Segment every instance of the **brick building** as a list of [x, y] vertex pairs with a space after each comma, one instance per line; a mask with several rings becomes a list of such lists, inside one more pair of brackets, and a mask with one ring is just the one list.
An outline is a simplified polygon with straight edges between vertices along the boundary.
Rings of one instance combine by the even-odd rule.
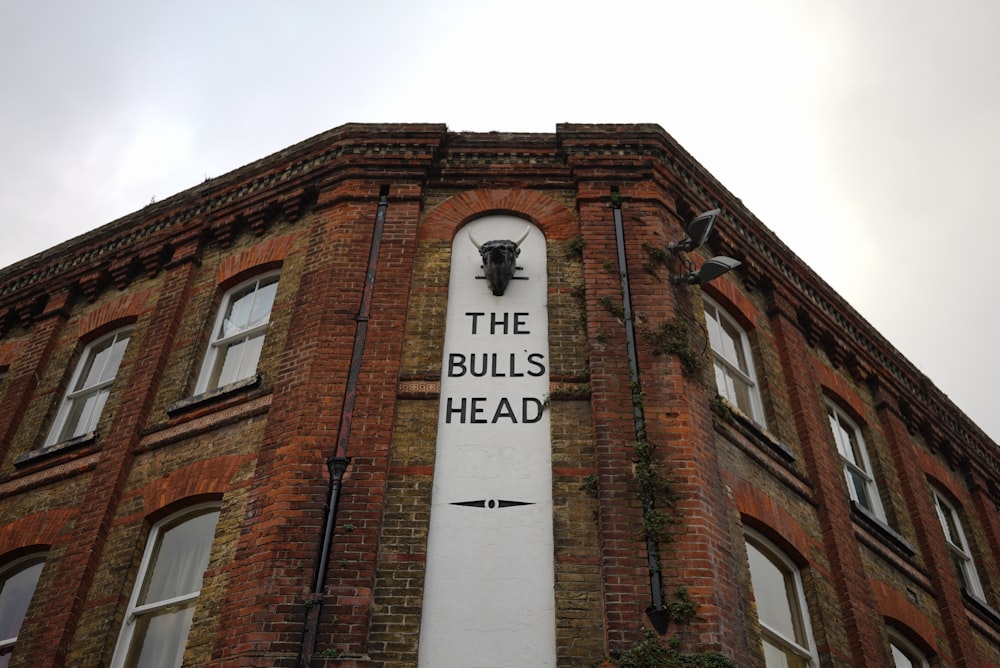
[[[726, 665], [1000, 667], [1000, 457], [994, 443], [658, 126], [566, 125], [552, 134], [452, 133], [441, 125], [346, 125], [172, 197], [0, 271], [0, 666], [460, 666]], [[720, 209], [706, 244], [678, 244], [699, 213]], [[741, 265], [705, 284], [715, 255], [737, 259]]]

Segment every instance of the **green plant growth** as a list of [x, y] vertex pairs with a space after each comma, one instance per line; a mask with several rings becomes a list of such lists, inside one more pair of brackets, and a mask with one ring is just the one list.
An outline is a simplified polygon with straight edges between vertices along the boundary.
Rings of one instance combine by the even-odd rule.
[[659, 275], [658, 271], [661, 266], [669, 268], [670, 253], [665, 249], [653, 246], [647, 243], [643, 243], [642, 248], [645, 252], [648, 258], [641, 264], [643, 270], [652, 275], [658, 277]]
[[582, 235], [578, 235], [570, 239], [565, 242], [565, 254], [568, 259], [573, 259], [582, 260], [584, 245], [584, 240]]
[[620, 302], [616, 302], [612, 296], [608, 295], [603, 295], [598, 299], [598, 303], [610, 313], [620, 320], [624, 320], [624, 308]]
[[692, 345], [689, 329], [686, 321], [679, 316], [671, 320], [665, 321], [657, 328], [643, 330], [642, 334], [651, 347], [653, 355], [673, 354], [680, 360], [683, 372], [690, 377], [696, 377], [702, 372], [704, 361], [704, 356], [696, 351]]
[[611, 659], [621, 668], [739, 668], [734, 663], [718, 652], [707, 652], [687, 653], [679, 651], [679, 641], [674, 637], [665, 646], [653, 630], [645, 630], [643, 639], [628, 649], [611, 651]]
[[584, 480], [580, 486], [580, 490], [596, 497], [598, 493], [598, 480], [596, 474], [590, 474], [584, 478]]

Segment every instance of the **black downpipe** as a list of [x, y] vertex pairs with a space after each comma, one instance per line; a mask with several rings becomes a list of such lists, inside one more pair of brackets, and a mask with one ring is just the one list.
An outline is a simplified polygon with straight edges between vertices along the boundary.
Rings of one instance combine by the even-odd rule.
[[327, 460], [330, 482], [323, 532], [317, 564], [299, 657], [299, 667], [306, 667], [315, 648], [322, 605], [324, 587], [329, 568], [329, 556], [335, 529], [338, 504], [344, 474], [351, 460], [347, 452], [361, 366], [367, 333], [376, 273], [388, 202], [388, 186], [383, 186], [380, 190], [365, 279], [359, 311], [355, 319], [357, 324], [338, 433], [335, 455]]
[[[641, 399], [642, 392], [637, 359], [635, 330], [633, 319], [620, 200], [616, 188], [612, 188], [612, 204], [614, 219], [618, 263], [623, 305], [623, 317], [626, 331], [627, 353], [629, 362], [634, 425], [637, 441], [646, 440], [646, 431], [644, 409]], [[666, 631], [669, 615], [663, 604], [662, 591], [661, 569], [659, 561], [659, 546], [656, 539], [647, 532], [645, 538], [651, 590], [652, 604], [646, 611], [655, 629], [662, 634]], [[654, 498], [644, 489], [642, 501], [644, 518], [654, 511]]]

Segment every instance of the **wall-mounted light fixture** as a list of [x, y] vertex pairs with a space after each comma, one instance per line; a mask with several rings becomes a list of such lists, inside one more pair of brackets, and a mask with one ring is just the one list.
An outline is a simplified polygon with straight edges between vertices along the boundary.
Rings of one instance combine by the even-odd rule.
[[[684, 274], [673, 277], [673, 281], [678, 284], [703, 285], [741, 265], [741, 261], [725, 256], [716, 256], [704, 262], [699, 270], [695, 270], [692, 262], [686, 258], [682, 258], [682, 267], [686, 270]], [[669, 243], [667, 249], [672, 255], [681, 252], [687, 253], [703, 245], [710, 237], [717, 219], [720, 213], [720, 209], [714, 209], [697, 216], [686, 225], [686, 238], [680, 241]]]
[[689, 222], [686, 227], [687, 238], [677, 242], [672, 242], [668, 244], [668, 249], [671, 253], [675, 253], [679, 251], [688, 252], [697, 248], [705, 243], [711, 235], [717, 218], [720, 213], [720, 209], [714, 209], [707, 212], [700, 214]]
[[700, 269], [689, 272], [683, 275], [674, 277], [675, 283], [682, 283], [703, 285], [741, 265], [741, 262], [732, 258], [725, 256], [716, 256], [704, 262]]

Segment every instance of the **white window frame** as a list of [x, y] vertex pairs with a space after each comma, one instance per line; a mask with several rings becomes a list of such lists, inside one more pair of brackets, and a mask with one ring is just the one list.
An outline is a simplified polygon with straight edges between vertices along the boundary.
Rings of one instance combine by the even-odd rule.
[[[985, 595], [965, 533], [960, 516], [956, 508], [939, 490], [932, 488], [932, 493], [939, 520], [941, 524], [947, 546], [951, 554], [952, 561], [959, 573], [961, 583], [969, 594], [981, 600], [985, 600]], [[952, 537], [948, 520], [950, 516], [956, 535]], [[957, 539], [958, 543], [953, 542], [952, 538]]]
[[[731, 391], [729, 385], [733, 383], [733, 377], [747, 385], [750, 403], [749, 416], [762, 427], [766, 427], [766, 423], [757, 375], [755, 371], [753, 356], [746, 331], [728, 312], [712, 299], [703, 295], [705, 319], [709, 334], [709, 339], [713, 354], [714, 365], [720, 365], [726, 377], [727, 383], [726, 387], [719, 387], [718, 368], [714, 369], [718, 394], [739, 410], [744, 408], [739, 406], [735, 391]], [[723, 323], [729, 325], [738, 335], [738, 343], [747, 365], [746, 371], [740, 368], [738, 360], [729, 359], [722, 350], [718, 350], [714, 344], [714, 340], [722, 340]]]
[[[827, 399], [825, 403], [832, 436], [843, 466], [844, 475], [850, 498], [859, 506], [872, 513], [883, 523], [887, 523], [887, 518], [861, 429], [855, 421], [835, 403]], [[870, 501], [870, 506], [863, 503], [859, 496], [854, 481], [856, 476], [862, 483], [865, 494]], [[857, 451], [856, 455], [849, 439], [845, 442], [840, 429], [853, 436]], [[834, 423], [841, 429], [835, 428]]]
[[[40, 563], [44, 564], [46, 557], [46, 553], [34, 553], [13, 560], [6, 564], [0, 567], [0, 593], [10, 577], [18, 574]], [[15, 649], [20, 627], [19, 627], [18, 634], [8, 638], [0, 638], [0, 656], [11, 653]], [[37, 590], [38, 579], [36, 579], [32, 592], [31, 598], [33, 598], [35, 590]], [[38, 577], [41, 578], [41, 570]], [[23, 617], [21, 622], [23, 625]]]
[[791, 638], [771, 627], [757, 615], [762, 634], [762, 643], [766, 640], [773, 644], [791, 651], [804, 660], [806, 666], [819, 666], [816, 644], [812, 632], [809, 612], [804, 593], [804, 589], [799, 568], [786, 554], [758, 532], [746, 526], [744, 530], [746, 545], [752, 546], [778, 566], [786, 577], [786, 582], [790, 579], [795, 592], [785, 592], [790, 606], [794, 605], [797, 609], [790, 610], [794, 623], [798, 624], [801, 639]]
[[[121, 361], [124, 357], [132, 334], [132, 327], [124, 327], [97, 339], [86, 346], [82, 352], [55, 419], [45, 442], [46, 446], [52, 445], [88, 434], [96, 429], [112, 385], [117, 377]], [[125, 346], [121, 358], [105, 360], [105, 368], [98, 374], [98, 378], [102, 377], [108, 367], [107, 363], [114, 361], [116, 365], [112, 376], [85, 387], [76, 387], [86, 380], [81, 378], [85, 369], [89, 368], [97, 350], [110, 341], [111, 348], [121, 340], [125, 340]], [[102, 394], [96, 410], [92, 410], [80, 423], [84, 426], [70, 434], [64, 433], [69, 426], [68, 421], [77, 403]]]
[[[147, 577], [151, 574], [151, 567], [155, 565], [155, 554], [159, 547], [161, 534], [165, 531], [202, 515], [220, 511], [219, 503], [207, 502], [190, 506], [155, 523], [150, 530], [131, 596], [125, 612], [124, 619], [111, 663], [111, 668], [125, 668], [132, 646], [135, 627], [139, 616], [177, 605], [196, 601], [200, 595], [201, 590], [139, 606], [138, 601], [143, 592]], [[179, 655], [182, 662], [184, 652]]]
[[[249, 290], [254, 291], [259, 290], [262, 284], [278, 283], [280, 271], [273, 271], [258, 275], [253, 278], [243, 282], [226, 292], [218, 311], [205, 357], [195, 389], [195, 394], [201, 394], [254, 375], [253, 373], [222, 382], [216, 377], [222, 372], [220, 365], [224, 364], [226, 347], [242, 340], [244, 343], [257, 336], [265, 337], [270, 324], [270, 317], [273, 310], [273, 302], [269, 310], [267, 319], [231, 334], [226, 335], [223, 330], [227, 313], [234, 298]], [[246, 351], [245, 347], [240, 354]]]
[[[890, 625], [887, 629], [891, 647], [895, 648], [907, 658], [911, 665], [917, 668], [929, 668], [929, 663], [923, 652], [911, 641]], [[907, 668], [909, 667], [896, 665], [895, 668]]]

